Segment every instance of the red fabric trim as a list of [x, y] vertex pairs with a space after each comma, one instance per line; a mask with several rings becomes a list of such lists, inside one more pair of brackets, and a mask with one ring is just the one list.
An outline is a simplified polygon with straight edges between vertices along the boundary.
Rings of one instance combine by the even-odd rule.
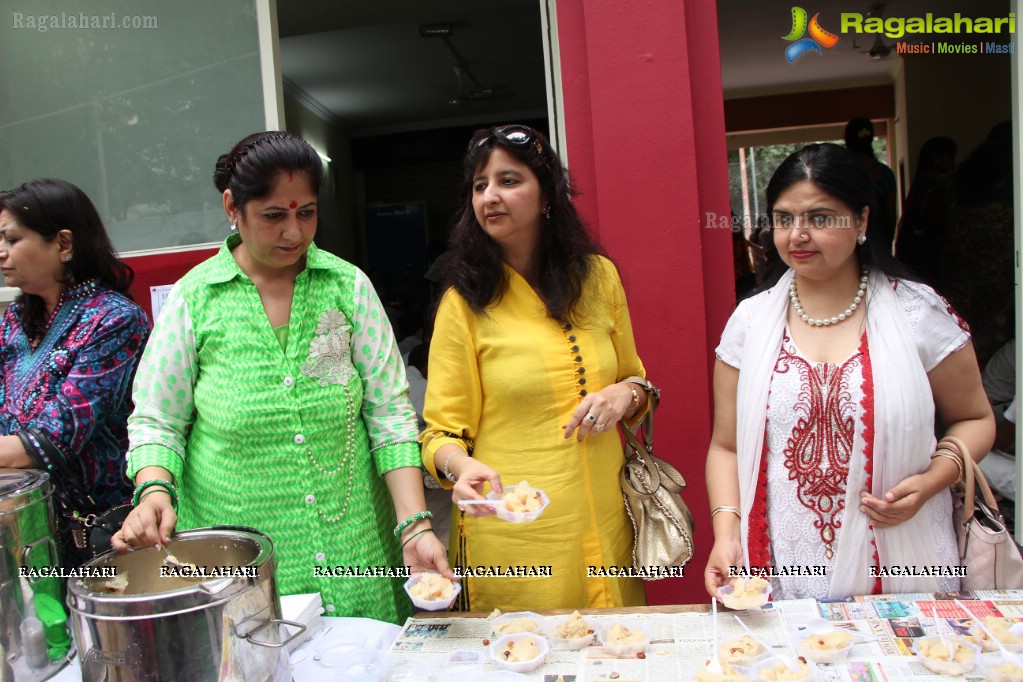
[[[860, 351], [862, 358], [862, 372], [863, 380], [862, 385], [863, 395], [862, 406], [863, 410], [861, 420], [864, 426], [863, 438], [865, 443], [864, 452], [866, 480], [866, 488], [868, 493], [872, 488], [874, 427], [874, 388], [872, 372], [872, 365], [865, 331], [861, 340]], [[874, 549], [872, 557], [873, 566], [879, 566], [880, 561], [872, 524], [867, 526], [871, 531], [871, 544]], [[882, 594], [882, 589], [881, 577], [877, 577], [872, 588], [872, 594]]]
[[767, 490], [768, 444], [766, 422], [758, 478], [753, 505], [750, 513], [748, 533], [748, 550], [750, 566], [767, 566], [771, 564], [770, 557], [770, 544], [766, 505]]

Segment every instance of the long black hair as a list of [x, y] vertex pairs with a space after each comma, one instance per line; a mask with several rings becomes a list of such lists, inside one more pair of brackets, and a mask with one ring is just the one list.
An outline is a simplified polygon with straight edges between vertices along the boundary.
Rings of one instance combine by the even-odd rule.
[[[881, 239], [871, 239], [879, 233], [873, 230], [877, 220], [877, 196], [873, 183], [854, 153], [836, 144], [810, 144], [788, 157], [778, 166], [766, 189], [768, 215], [773, 215], [774, 207], [781, 194], [797, 183], [807, 181], [846, 205], [858, 216], [865, 208], [869, 208], [866, 243], [856, 245], [856, 253], [862, 266], [869, 270], [878, 269], [887, 276], [915, 281], [922, 281], [893, 257]], [[786, 269], [783, 263], [770, 273], [768, 286], [775, 284]], [[777, 255], [773, 239], [765, 240], [765, 247], [772, 256]]]
[[[131, 298], [128, 290], [135, 275], [131, 267], [119, 260], [94, 204], [80, 188], [69, 182], [57, 179], [41, 178], [23, 184], [17, 188], [0, 193], [0, 210], [9, 212], [20, 225], [39, 234], [46, 242], [52, 242], [61, 230], [68, 230], [72, 233], [73, 259], [66, 264], [63, 284], [67, 286], [93, 278], [98, 278], [109, 287]], [[23, 293], [16, 299], [21, 305], [20, 316], [22, 325], [28, 338], [38, 338], [46, 331], [47, 313], [43, 299], [36, 295]]]
[[487, 307], [499, 301], [507, 286], [502, 249], [482, 228], [476, 218], [472, 202], [474, 178], [489, 159], [494, 149], [500, 148], [528, 167], [538, 180], [544, 201], [550, 207], [544, 214], [539, 240], [533, 260], [538, 295], [544, 303], [549, 317], [562, 323], [572, 321], [593, 265], [592, 255], [604, 255], [603, 250], [587, 231], [571, 200], [572, 193], [568, 172], [544, 136], [528, 126], [515, 125], [481, 129], [474, 134], [465, 156], [463, 181], [460, 192], [460, 208], [449, 238], [450, 259], [447, 266], [447, 284], [455, 288], [476, 314], [483, 314]]
[[265, 131], [249, 135], [234, 145], [232, 149], [218, 158], [214, 173], [214, 185], [220, 193], [230, 189], [236, 207], [241, 211], [249, 200], [266, 197], [273, 190], [274, 182], [283, 171], [307, 174], [313, 194], [318, 194], [322, 183], [323, 171], [321, 159], [317, 153], [303, 138], [286, 131]]

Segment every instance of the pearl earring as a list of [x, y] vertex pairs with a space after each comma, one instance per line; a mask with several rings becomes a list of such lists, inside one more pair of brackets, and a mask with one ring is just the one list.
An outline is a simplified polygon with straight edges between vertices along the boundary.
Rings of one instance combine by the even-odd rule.
[[857, 237], [857, 244], [862, 246], [866, 242], [867, 238], [865, 234], [866, 233], [860, 233]]
[[550, 220], [551, 208], [549, 204], [544, 207], [543, 211], [543, 215], [545, 219]]
[[235, 222], [231, 222], [230, 227], [231, 231], [237, 231], [237, 223]]
[[70, 263], [72, 259], [72, 255], [68, 254], [63, 256], [62, 255], [61, 261], [64, 263]]

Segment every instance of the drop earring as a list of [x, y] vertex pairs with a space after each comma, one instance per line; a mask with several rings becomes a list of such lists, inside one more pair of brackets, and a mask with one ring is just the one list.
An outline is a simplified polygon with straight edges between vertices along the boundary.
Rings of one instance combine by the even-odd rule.
[[550, 220], [551, 209], [550, 204], [547, 204], [544, 208], [542, 212], [543, 215], [546, 220]]
[[230, 230], [233, 232], [237, 231], [237, 223], [235, 222], [231, 222], [230, 225]]
[[861, 246], [866, 242], [867, 238], [865, 234], [866, 233], [860, 233], [857, 237], [857, 244]]

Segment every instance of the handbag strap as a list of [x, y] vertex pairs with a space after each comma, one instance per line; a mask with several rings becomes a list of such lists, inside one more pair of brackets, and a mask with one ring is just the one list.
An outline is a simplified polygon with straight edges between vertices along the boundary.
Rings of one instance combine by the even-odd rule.
[[47, 434], [36, 426], [17, 433], [24, 447], [26, 452], [37, 468], [49, 474], [55, 495], [70, 515], [92, 513], [97, 512], [97, 506], [72, 465], [66, 461], [64, 454], [52, 442]]

